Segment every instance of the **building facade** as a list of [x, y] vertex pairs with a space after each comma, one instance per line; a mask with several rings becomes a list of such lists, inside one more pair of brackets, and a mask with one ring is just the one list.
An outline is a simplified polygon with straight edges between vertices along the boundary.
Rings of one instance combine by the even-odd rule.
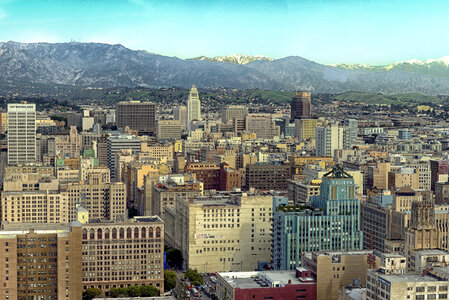
[[150, 135], [154, 136], [156, 132], [156, 107], [155, 103], [151, 102], [129, 101], [122, 101], [117, 103], [116, 108], [116, 123], [118, 128], [122, 128], [129, 127], [130, 129], [138, 131], [140, 135], [141, 134]]
[[35, 104], [21, 103], [7, 104], [7, 118], [8, 128], [7, 139], [8, 151], [7, 155], [8, 164], [17, 164], [21, 163], [34, 162], [36, 159], [36, 108]]

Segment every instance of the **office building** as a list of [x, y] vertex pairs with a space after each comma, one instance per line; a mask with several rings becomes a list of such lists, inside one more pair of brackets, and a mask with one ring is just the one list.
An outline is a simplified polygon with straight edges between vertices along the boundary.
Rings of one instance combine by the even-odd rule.
[[81, 249], [81, 226], [63, 224], [6, 224], [2, 222], [0, 233], [0, 249], [2, 256], [0, 263], [0, 298], [21, 300], [36, 299], [63, 299], [78, 300], [82, 298], [81, 284], [82, 280], [80, 269], [82, 264]]
[[297, 119], [310, 118], [311, 114], [311, 93], [309, 92], [304, 91], [302, 92], [295, 92], [291, 104], [291, 119]]
[[249, 164], [246, 166], [245, 177], [245, 185], [248, 190], [252, 189], [261, 190], [287, 190], [287, 180], [290, 179], [290, 166], [285, 164], [281, 164], [259, 163], [254, 164]]
[[308, 118], [310, 119], [296, 119], [295, 122], [295, 135], [294, 135], [297, 139], [302, 140], [315, 139], [316, 135], [317, 119], [312, 119]]
[[199, 97], [198, 91], [195, 85], [192, 85], [192, 86], [189, 93], [189, 97], [187, 103], [187, 129], [191, 131], [191, 125], [192, 121], [200, 121], [201, 119], [201, 105]]
[[[199, 196], [190, 199], [178, 198], [174, 209], [169, 207], [165, 208], [164, 220], [166, 225], [166, 234], [167, 240], [172, 242], [171, 246], [180, 249], [187, 268], [196, 269], [201, 273], [236, 271], [251, 271], [267, 264], [270, 260], [272, 236], [271, 238], [273, 196], [269, 196], [240, 193], [222, 193], [211, 196]], [[168, 228], [170, 223], [172, 228]]]
[[195, 175], [197, 181], [203, 182], [203, 186], [204, 190], [212, 189], [217, 190], [219, 189], [220, 177], [220, 168], [217, 164], [211, 163], [188, 163], [185, 167], [184, 172]]
[[247, 131], [256, 133], [257, 139], [271, 139], [276, 136], [280, 136], [280, 127], [276, 125], [272, 119], [270, 114], [253, 113], [251, 114], [247, 114], [245, 119], [246, 125], [246, 129]]
[[140, 134], [149, 135], [154, 136], [156, 132], [156, 107], [155, 103], [151, 102], [129, 101], [122, 101], [117, 103], [116, 108], [116, 123], [118, 128], [123, 128], [128, 127], [132, 130], [136, 130]]
[[352, 177], [339, 166], [335, 166], [333, 170], [324, 175], [320, 187], [320, 196], [313, 197], [309, 207], [299, 206], [280, 206], [274, 211], [273, 242], [273, 268], [279, 270], [294, 269], [301, 264], [301, 256], [303, 252], [318, 251], [361, 250], [363, 243], [363, 234], [360, 228], [360, 202], [356, 197], [356, 186]]
[[37, 153], [36, 152], [36, 108], [35, 104], [21, 103], [7, 104], [7, 121], [8, 125], [7, 142], [8, 149], [7, 156], [8, 164], [21, 164], [29, 162], [35, 162]]
[[243, 105], [228, 105], [222, 109], [221, 115], [221, 119], [223, 123], [226, 123], [231, 120], [236, 119], [245, 119], [245, 117], [248, 113], [248, 107]]
[[179, 106], [174, 107], [173, 111], [174, 119], [175, 120], [179, 121], [181, 125], [181, 129], [184, 130], [188, 129], [187, 128], [187, 107], [184, 105], [177, 105]]
[[111, 172], [111, 181], [118, 181], [120, 174], [115, 172], [118, 170], [118, 165], [116, 165], [116, 155], [123, 149], [131, 149], [132, 154], [139, 152], [141, 148], [141, 143], [138, 138], [131, 135], [112, 135], [107, 138], [107, 147], [108, 167]]
[[82, 225], [82, 253], [77, 253], [82, 255], [82, 267], [79, 271], [82, 275], [82, 291], [91, 288], [100, 288], [106, 295], [111, 288], [117, 288], [133, 286], [151, 285], [155, 287], [162, 293], [164, 289], [164, 223], [158, 216], [146, 216], [144, 217], [136, 217], [130, 220], [124, 219], [115, 221], [99, 222], [89, 222]]
[[182, 129], [180, 121], [174, 120], [158, 120], [157, 123], [157, 133], [156, 135], [158, 140], [177, 140], [181, 139], [181, 135]]
[[160, 176], [157, 182], [153, 184], [152, 189], [151, 214], [154, 215], [163, 216], [165, 207], [175, 207], [176, 199], [181, 198], [189, 199], [193, 197], [203, 195], [203, 183], [194, 179], [192, 176], [181, 174], [170, 175]]
[[324, 126], [320, 126], [316, 128], [316, 156], [327, 156], [331, 157], [334, 155], [334, 151], [338, 149], [343, 149], [343, 141], [344, 129], [336, 124], [329, 124]]
[[345, 119], [343, 123], [344, 125], [344, 134], [343, 145], [343, 149], [351, 149], [352, 146], [357, 139], [358, 131], [358, 124], [357, 120], [351, 119]]
[[[303, 255], [303, 266], [306, 270], [310, 270], [312, 277], [316, 280], [317, 288], [317, 299], [338, 300], [338, 291], [341, 286], [352, 285], [355, 283], [361, 286], [366, 284], [366, 272], [376, 264], [379, 265], [379, 259], [373, 256], [373, 251], [337, 251], [307, 252]], [[373, 260], [373, 265], [370, 265], [370, 260]]]

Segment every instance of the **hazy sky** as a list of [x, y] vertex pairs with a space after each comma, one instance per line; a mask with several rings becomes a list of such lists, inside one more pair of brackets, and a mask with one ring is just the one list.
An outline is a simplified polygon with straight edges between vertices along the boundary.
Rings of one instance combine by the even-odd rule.
[[236, 53], [254, 55], [258, 54], [276, 58], [297, 55], [322, 63], [348, 63], [383, 64], [415, 58], [419, 59], [438, 58], [449, 54], [449, 1], [383, 0], [303, 0], [292, 1], [236, 0], [219, 1], [187, 0], [125, 0], [58, 0], [32, 1], [0, 0], [0, 41], [41, 42], [66, 42], [70, 41], [118, 43], [132, 49], [140, 49], [160, 54], [185, 58], [203, 55], [218, 56]]

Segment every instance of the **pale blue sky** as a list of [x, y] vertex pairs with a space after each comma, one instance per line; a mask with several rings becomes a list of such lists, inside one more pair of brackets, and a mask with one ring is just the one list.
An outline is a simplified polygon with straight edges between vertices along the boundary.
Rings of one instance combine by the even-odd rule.
[[346, 63], [385, 64], [401, 60], [437, 58], [449, 55], [449, 0], [434, 1], [360, 0], [299, 0], [295, 1], [247, 0], [210, 1], [196, 0], [161, 0], [157, 1], [137, 0], [100, 0], [96, 1], [78, 0], [39, 1], [27, 0], [0, 0], [0, 41], [39, 42], [65, 42], [69, 41], [118, 43], [135, 50], [139, 49], [160, 54], [185, 58], [203, 55], [218, 56], [236, 53], [254, 55], [258, 54], [278, 58], [295, 55], [323, 63]]

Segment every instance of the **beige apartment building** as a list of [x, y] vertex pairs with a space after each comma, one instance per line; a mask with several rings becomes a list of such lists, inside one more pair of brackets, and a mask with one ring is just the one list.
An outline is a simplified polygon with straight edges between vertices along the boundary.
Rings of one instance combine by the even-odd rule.
[[181, 134], [182, 130], [181, 122], [178, 120], [158, 120], [157, 123], [157, 139], [160, 140], [177, 140], [181, 138]]
[[151, 206], [152, 210], [151, 215], [157, 215], [163, 217], [165, 207], [175, 207], [176, 199], [180, 198], [189, 199], [196, 196], [201, 196], [203, 193], [203, 183], [195, 180], [191, 175], [177, 174], [178, 175], [159, 176], [159, 181], [152, 186], [152, 204]]
[[13, 300], [44, 299], [65, 299], [78, 300], [82, 298], [82, 292], [81, 288], [82, 283], [81, 272], [81, 227], [58, 224], [2, 224], [0, 231], [0, 251], [2, 255], [0, 262], [0, 298]]
[[187, 200], [181, 198], [177, 199], [175, 208], [165, 207], [164, 221], [166, 221], [166, 237], [168, 243], [181, 250], [187, 267], [203, 273], [230, 271], [249, 271], [257, 269], [259, 262], [269, 262], [271, 258], [271, 247], [272, 239], [271, 235], [273, 196], [268, 196], [243, 193], [221, 193], [210, 197], [200, 196]]
[[164, 223], [158, 216], [144, 216], [128, 220], [114, 221], [90, 222], [82, 225], [82, 290], [89, 288], [100, 288], [105, 294], [112, 288], [128, 287], [135, 285], [153, 285], [163, 293], [164, 289]]
[[169, 143], [165, 144], [154, 144], [146, 142], [142, 142], [141, 145], [141, 150], [139, 154], [138, 152], [138, 158], [139, 160], [146, 159], [153, 159], [161, 162], [165, 162], [168, 160], [172, 160], [174, 157], [174, 149], [173, 144]]
[[68, 183], [67, 186], [62, 186], [63, 190], [67, 193], [71, 203], [75, 203], [79, 202], [82, 206], [88, 210], [91, 219], [114, 220], [118, 217], [125, 215], [126, 211], [126, 191], [124, 183], [120, 182], [105, 182], [102, 173], [96, 173], [94, 172], [89, 174], [87, 179], [85, 182], [77, 183]]
[[312, 275], [316, 279], [317, 285], [317, 299], [337, 300], [339, 288], [353, 283], [354, 279], [359, 279], [363, 286], [366, 282], [366, 277], [367, 271], [371, 268], [368, 262], [368, 257], [372, 256], [378, 267], [380, 262], [379, 258], [375, 258], [372, 251], [341, 251], [337, 252], [308, 252], [303, 255], [303, 267], [304, 267], [312, 271]]

